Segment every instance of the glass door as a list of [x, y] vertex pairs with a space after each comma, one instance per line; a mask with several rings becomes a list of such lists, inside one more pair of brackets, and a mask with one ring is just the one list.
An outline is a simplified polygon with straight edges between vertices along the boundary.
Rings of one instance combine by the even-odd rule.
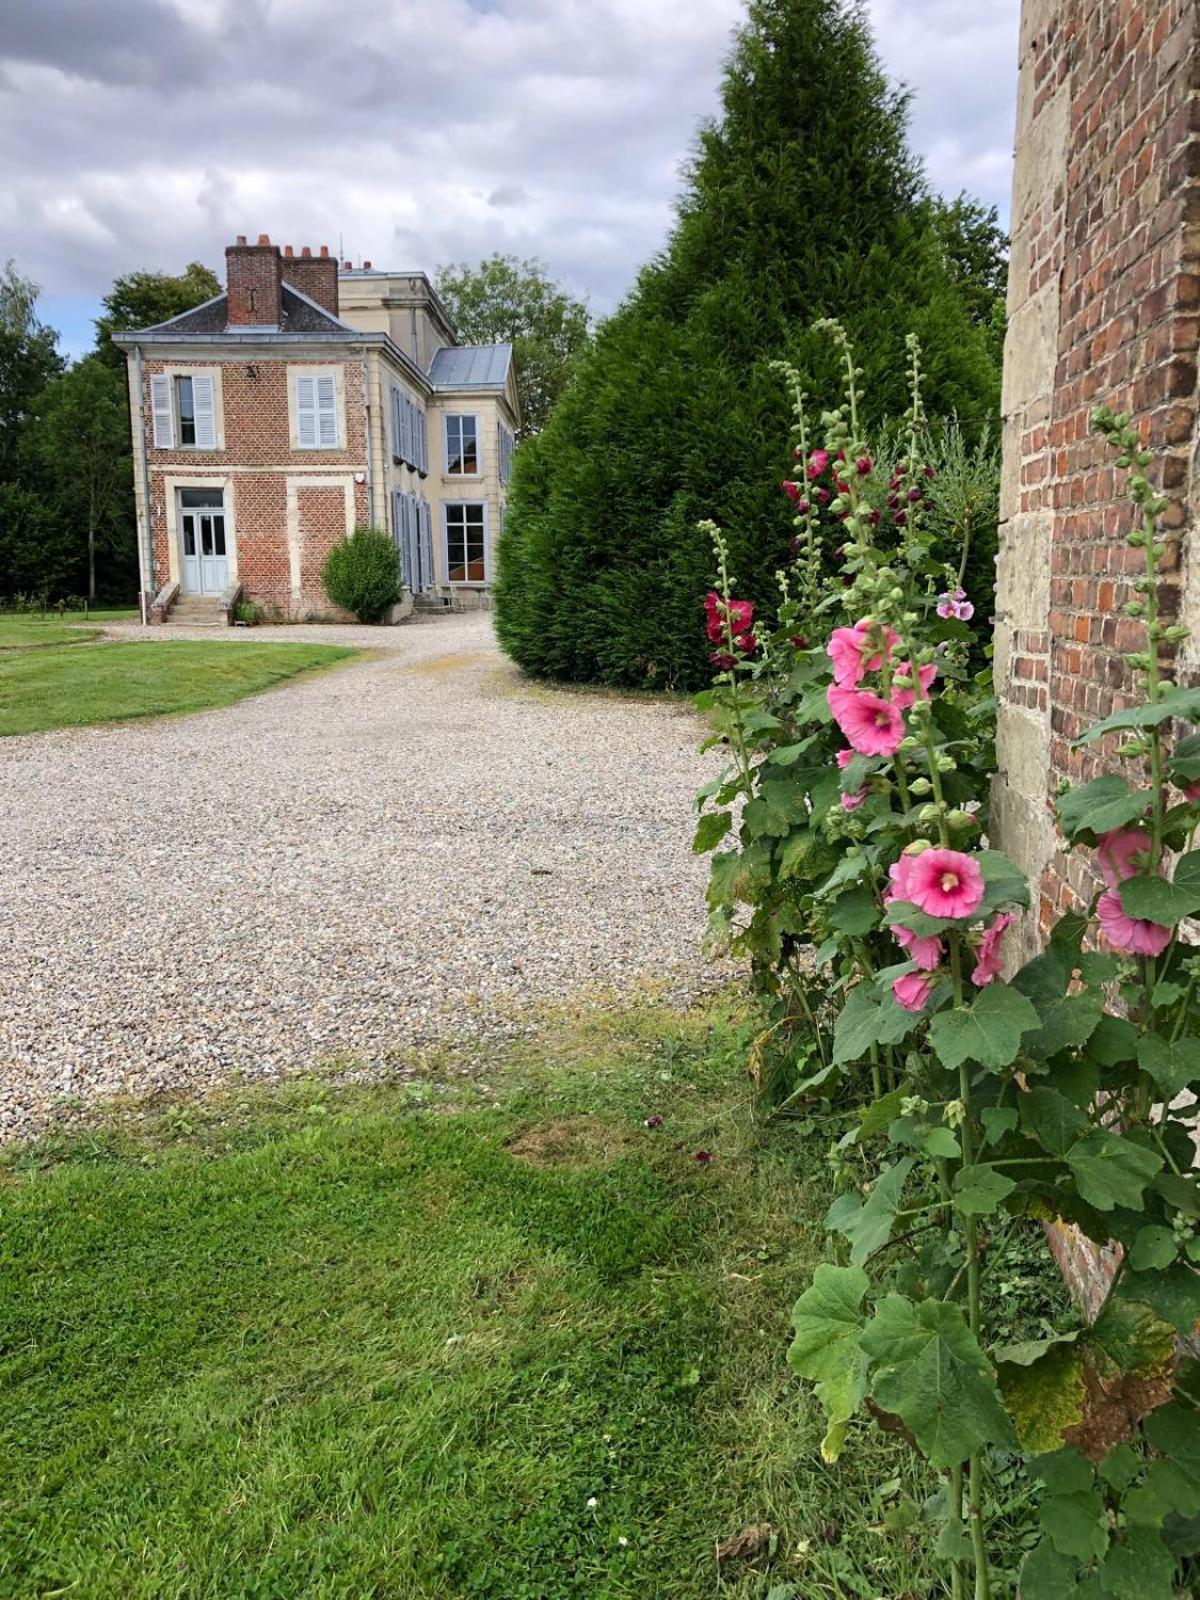
[[180, 500], [181, 574], [183, 592], [203, 594], [221, 594], [229, 583], [223, 493], [220, 489], [181, 489], [179, 493]]

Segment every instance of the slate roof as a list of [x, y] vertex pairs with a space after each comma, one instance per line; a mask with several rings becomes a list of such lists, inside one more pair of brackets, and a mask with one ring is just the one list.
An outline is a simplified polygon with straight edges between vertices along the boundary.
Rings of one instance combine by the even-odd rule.
[[463, 389], [476, 388], [501, 389], [505, 386], [512, 358], [512, 345], [496, 344], [440, 348], [435, 355], [429, 374], [430, 381], [435, 389]]
[[[281, 298], [281, 318], [278, 332], [292, 334], [324, 334], [349, 331], [348, 325], [325, 311], [308, 297], [283, 284]], [[221, 294], [213, 299], [162, 323], [137, 331], [148, 334], [221, 335], [227, 330], [227, 294]]]

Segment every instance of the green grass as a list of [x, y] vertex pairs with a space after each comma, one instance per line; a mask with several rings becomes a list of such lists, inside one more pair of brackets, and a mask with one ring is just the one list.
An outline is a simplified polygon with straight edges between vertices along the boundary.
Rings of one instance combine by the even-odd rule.
[[67, 611], [60, 616], [56, 609], [43, 616], [39, 613], [0, 613], [0, 651], [19, 649], [40, 648], [67, 643], [80, 643], [98, 637], [100, 629], [97, 625], [136, 620], [139, 614], [135, 609], [92, 609], [86, 617], [82, 611]]
[[58, 648], [29, 649], [0, 656], [0, 735], [24, 734], [43, 730], [222, 707], [302, 673], [333, 665], [356, 654], [345, 647], [284, 643], [251, 644], [240, 641], [75, 643]]
[[[111, 1124], [11, 1155], [0, 1181], [0, 1593], [91, 1600], [335, 1600], [698, 1600], [711, 1596], [923, 1596], [940, 1593], [911, 1532], [882, 1536], [881, 1519], [922, 1492], [913, 1459], [898, 1441], [856, 1428], [837, 1467], [819, 1462], [820, 1419], [784, 1363], [790, 1306], [820, 1255], [818, 1219], [828, 1202], [823, 1133], [755, 1124], [747, 1105], [737, 1030], [648, 1011], [558, 1027], [450, 1091], [422, 1082], [363, 1089], [312, 1079]], [[715, 1543], [765, 1521], [778, 1531], [775, 1553], [716, 1566]]]

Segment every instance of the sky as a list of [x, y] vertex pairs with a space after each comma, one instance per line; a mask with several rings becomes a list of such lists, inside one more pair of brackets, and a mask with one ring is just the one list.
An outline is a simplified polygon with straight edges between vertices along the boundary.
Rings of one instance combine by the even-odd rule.
[[[743, 10], [742, 0], [355, 0], [25, 0], [0, 0], [0, 255], [42, 286], [41, 312], [72, 356], [89, 347], [100, 298], [116, 275], [139, 269], [177, 271], [196, 258], [221, 271], [224, 248], [238, 233], [330, 248], [380, 267], [425, 269], [498, 251], [539, 258], [599, 315], [612, 309], [668, 234], [680, 177], [700, 120], [717, 110], [720, 68]], [[885, 70], [913, 90], [912, 140], [936, 189], [951, 196], [964, 189], [1008, 215], [1019, 0], [866, 0]]]

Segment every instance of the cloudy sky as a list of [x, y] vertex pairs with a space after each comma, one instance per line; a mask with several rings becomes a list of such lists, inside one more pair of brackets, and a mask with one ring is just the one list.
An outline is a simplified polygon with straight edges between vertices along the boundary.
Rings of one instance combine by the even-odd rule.
[[[672, 198], [699, 119], [716, 109], [719, 72], [743, 0], [312, 0], [0, 0], [0, 262], [9, 255], [43, 287], [42, 313], [72, 353], [87, 347], [98, 299], [116, 274], [142, 267], [176, 271], [196, 257], [220, 268], [224, 246], [238, 233], [335, 248], [379, 266], [420, 267], [502, 251], [539, 256], [599, 313], [611, 309], [670, 227]], [[969, 192], [1008, 211], [1018, 0], [866, 0], [887, 71], [914, 88], [913, 138], [937, 189]]]

